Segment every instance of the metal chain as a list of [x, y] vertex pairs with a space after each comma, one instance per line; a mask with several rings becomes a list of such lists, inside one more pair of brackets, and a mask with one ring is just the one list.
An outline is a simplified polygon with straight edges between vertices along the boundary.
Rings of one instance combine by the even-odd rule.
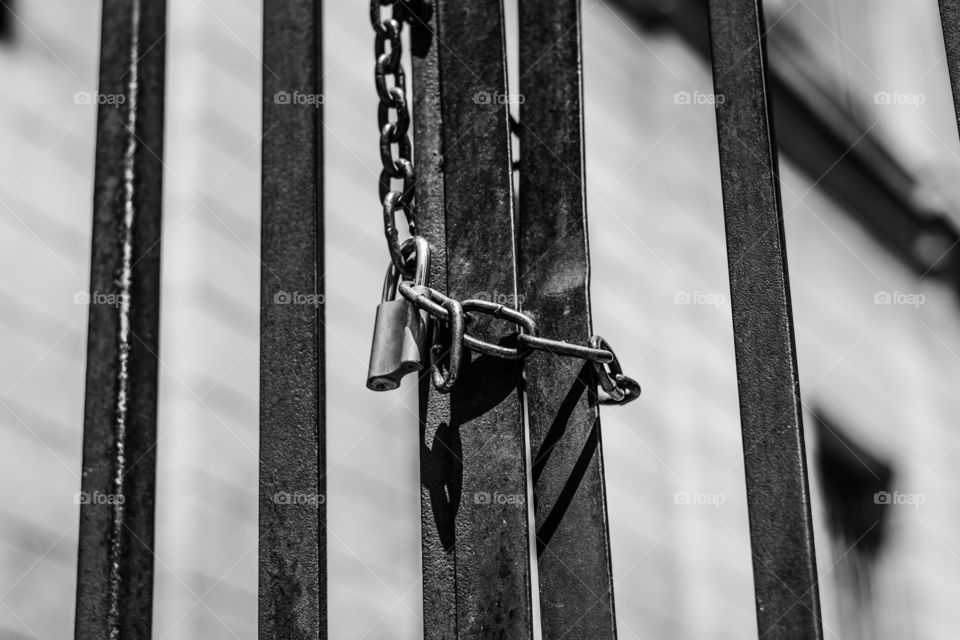
[[[411, 236], [417, 236], [415, 193], [415, 169], [411, 158], [412, 146], [409, 133], [410, 125], [405, 73], [402, 64], [403, 51], [401, 38], [404, 21], [408, 14], [406, 0], [370, 0], [370, 20], [375, 33], [375, 83], [380, 102], [378, 108], [379, 145], [382, 167], [378, 182], [378, 192], [383, 211], [383, 225], [391, 260], [400, 273], [410, 276], [406, 263], [401, 254], [399, 238], [395, 220], [398, 211], [403, 211]], [[393, 189], [393, 180], [402, 180], [402, 187], [398, 190]], [[391, 14], [386, 16], [383, 9], [391, 5]], [[392, 110], [396, 119], [390, 120]], [[388, 78], [392, 78], [392, 84], [388, 84]]]
[[[623, 374], [619, 361], [609, 344], [600, 336], [591, 336], [588, 347], [540, 337], [534, 320], [522, 312], [490, 301], [470, 299], [459, 302], [428, 286], [416, 285], [409, 281], [399, 283], [398, 292], [415, 306], [449, 327], [446, 342], [450, 355], [446, 374], [434, 372], [434, 385], [440, 392], [447, 392], [453, 387], [458, 371], [461, 349], [465, 347], [476, 352], [506, 359], [524, 359], [536, 350], [593, 362], [599, 385], [605, 394], [599, 398], [602, 404], [625, 404], [640, 396], [641, 388], [635, 380]], [[481, 340], [466, 333], [465, 326], [469, 311], [490, 315], [516, 324], [523, 331], [517, 335], [517, 347], [510, 347]], [[437, 354], [443, 352], [443, 342], [435, 340], [431, 353], [436, 361]], [[453, 382], [439, 384], [445, 378]]]
[[[641, 389], [637, 382], [623, 373], [616, 355], [601, 336], [592, 336], [587, 347], [540, 337], [534, 319], [520, 311], [488, 301], [472, 299], [457, 301], [424, 284], [401, 281], [397, 288], [400, 294], [416, 307], [434, 317], [430, 354], [435, 388], [442, 393], [450, 392], [458, 379], [464, 347], [479, 353], [507, 359], [524, 359], [535, 350], [591, 361], [594, 367], [599, 385], [604, 393], [599, 399], [603, 404], [625, 404], [640, 396]], [[411, 157], [410, 119], [401, 39], [404, 22], [413, 14], [407, 0], [370, 0], [370, 18], [375, 34], [375, 85], [380, 102], [378, 107], [379, 145], [382, 168], [378, 182], [378, 191], [383, 210], [384, 231], [392, 264], [399, 274], [410, 279], [415, 271], [417, 257], [413, 255], [413, 266], [404, 254], [417, 238], [415, 191], [416, 172]], [[469, 312], [486, 314], [516, 324], [519, 329], [516, 348], [487, 342], [467, 334], [466, 327]], [[396, 213], [402, 211], [412, 237], [401, 245], [396, 225]], [[393, 189], [393, 180], [403, 181], [400, 190]], [[392, 7], [388, 17], [384, 12], [386, 6]], [[396, 116], [391, 121], [391, 110]]]

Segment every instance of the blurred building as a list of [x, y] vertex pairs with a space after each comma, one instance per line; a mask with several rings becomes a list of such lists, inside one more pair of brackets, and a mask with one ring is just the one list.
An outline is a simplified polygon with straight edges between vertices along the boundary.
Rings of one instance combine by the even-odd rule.
[[[639, 402], [602, 411], [619, 637], [740, 640], [756, 633], [711, 76], [694, 40], [663, 18], [683, 2], [583, 0], [588, 197], [595, 329], [609, 339], [645, 391]], [[826, 637], [849, 639], [952, 639], [960, 622], [960, 498], [960, 435], [952, 423], [960, 409], [960, 311], [954, 283], [934, 275], [957, 247], [925, 244], [926, 272], [882, 240], [866, 218], [826, 189], [829, 175], [811, 175], [786, 153], [781, 162], [783, 201], [815, 511]], [[156, 638], [253, 638], [256, 626], [260, 104], [260, 3], [252, 0], [169, 0], [155, 627]], [[82, 419], [100, 7], [94, 0], [36, 0], [18, 3], [0, 47], [0, 244], [0, 346], [0, 420], [6, 443], [0, 459], [0, 636], [13, 639], [69, 637], [72, 630]], [[375, 395], [364, 388], [370, 333], [386, 260], [376, 199], [378, 165], [372, 34], [363, 3], [329, 2], [325, 3], [326, 267], [330, 633], [331, 638], [419, 638], [421, 625], [416, 397], [410, 380], [397, 392]], [[902, 200], [960, 226], [960, 151], [935, 0], [771, 0], [766, 3], [772, 65], [801, 72], [824, 105], [819, 116], [859, 127], [857, 144], [876, 145], [914, 182]]]

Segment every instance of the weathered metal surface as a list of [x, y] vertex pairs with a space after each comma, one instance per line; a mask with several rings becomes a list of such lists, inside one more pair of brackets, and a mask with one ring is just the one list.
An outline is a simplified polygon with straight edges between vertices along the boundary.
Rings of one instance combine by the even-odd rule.
[[816, 567], [791, 306], [789, 291], [777, 160], [765, 74], [764, 24], [759, 0], [710, 0], [709, 7], [715, 93], [725, 98], [717, 103], [717, 119], [744, 454], [759, 633], [764, 640], [817, 639], [822, 637]]
[[955, 115], [960, 129], [960, 0], [939, 0], [939, 7], [948, 68], [955, 108]]
[[[436, 392], [428, 370], [419, 379], [420, 452], [423, 620], [424, 640], [449, 640], [457, 637], [457, 600], [453, 524], [461, 489], [461, 456], [452, 436], [450, 416], [450, 395]], [[446, 229], [443, 173], [441, 167], [442, 114], [441, 110], [439, 52], [441, 46], [437, 37], [437, 13], [432, 2], [426, 5], [429, 11], [411, 23], [412, 108], [414, 154], [417, 161], [416, 197], [419, 233], [428, 240], [432, 250], [429, 277], [430, 286], [447, 291]]]
[[261, 272], [259, 635], [260, 640], [327, 638], [326, 580], [325, 449], [324, 309], [322, 305], [323, 232], [322, 209], [322, 100], [290, 99], [295, 95], [317, 96], [321, 94], [321, 2], [317, 0], [265, 0], [264, 11], [263, 126]]
[[[577, 344], [585, 343], [592, 334], [589, 289], [589, 259], [585, 199], [580, 8], [580, 0], [520, 0], [520, 132], [521, 144], [518, 259], [523, 311], [532, 316], [542, 334]], [[534, 488], [542, 633], [545, 640], [568, 638], [616, 638], [611, 561], [594, 365], [581, 360], [536, 350], [526, 360], [527, 395]]]
[[[433, 390], [426, 376], [421, 381], [421, 463], [425, 638], [526, 638], [532, 634], [523, 422], [521, 362], [471, 354], [452, 393], [446, 397]], [[516, 294], [514, 253], [510, 147], [506, 105], [493, 98], [506, 94], [502, 7], [500, 2], [477, 3], [464, 0], [438, 0], [413, 29], [414, 114], [419, 227], [433, 248], [430, 284], [459, 299]], [[476, 335], [492, 337], [507, 326], [482, 314], [470, 327]]]
[[166, 7], [164, 0], [105, 0], [103, 4], [99, 92], [112, 98], [101, 102], [98, 112], [82, 478], [75, 631], [77, 640], [150, 638], [152, 618], [155, 466], [159, 315], [163, 118]]

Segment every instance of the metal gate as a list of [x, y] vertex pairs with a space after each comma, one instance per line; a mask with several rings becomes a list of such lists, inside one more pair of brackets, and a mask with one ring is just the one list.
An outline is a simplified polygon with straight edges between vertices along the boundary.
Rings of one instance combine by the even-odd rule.
[[[585, 197], [579, 0], [520, 0], [520, 82], [525, 101], [514, 123], [505, 104], [489, 96], [507, 93], [502, 2], [393, 0], [372, 6], [374, 29], [390, 31], [377, 12], [390, 6], [409, 31], [418, 230], [433, 250], [428, 280], [454, 298], [470, 298], [476, 291], [529, 292], [522, 307], [544, 333], [570, 343], [585, 342], [592, 334]], [[424, 633], [427, 638], [532, 638], [533, 597], [539, 596], [542, 638], [616, 638], [596, 370], [589, 363], [540, 350], [521, 360], [472, 354], [451, 394], [437, 392], [427, 371], [420, 381], [420, 447]], [[101, 105], [98, 116], [91, 291], [116, 293], [121, 305], [90, 305], [82, 490], [125, 497], [110, 504], [83, 504], [81, 518], [75, 638], [83, 640], [150, 637], [152, 599], [162, 154], [165, 3], [161, 0], [104, 0], [100, 92], [126, 96], [119, 108]], [[264, 0], [263, 120], [262, 231], [260, 442], [259, 634], [261, 638], [327, 638], [325, 509], [286, 510], [273, 499], [279, 492], [325, 494], [324, 306], [271, 304], [283, 290], [323, 294], [323, 110], [285, 109], [273, 99], [278, 91], [322, 94], [322, 13], [320, 0]], [[726, 98], [716, 109], [759, 636], [769, 640], [822, 637], [802, 419], [762, 13], [759, 0], [709, 0], [709, 17], [715, 93]], [[939, 0], [955, 99], [960, 113], [960, 0]], [[530, 476], [535, 508], [534, 556], [525, 512], [508, 506], [481, 509], [471, 496], [492, 490], [525, 497]], [[497, 320], [484, 314], [470, 328], [488, 338], [504, 332]], [[514, 147], [520, 147], [518, 200], [513, 194]], [[531, 589], [531, 567], [536, 565], [539, 583]]]

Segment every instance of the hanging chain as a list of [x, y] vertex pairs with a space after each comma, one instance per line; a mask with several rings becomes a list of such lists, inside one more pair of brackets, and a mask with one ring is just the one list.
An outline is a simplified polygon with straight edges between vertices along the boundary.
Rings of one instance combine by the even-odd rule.
[[[375, 33], [375, 83], [380, 102], [378, 108], [379, 144], [382, 167], [378, 183], [378, 191], [383, 211], [384, 231], [393, 268], [403, 276], [396, 291], [417, 309], [426, 313], [434, 320], [429, 352], [433, 369], [432, 380], [434, 386], [441, 394], [451, 391], [458, 378], [464, 348], [483, 354], [506, 359], [524, 359], [535, 350], [590, 361], [593, 365], [599, 386], [604, 392], [599, 399], [604, 404], [625, 404], [639, 397], [641, 390], [638, 383], [625, 375], [613, 350], [601, 336], [593, 336], [585, 346], [540, 337], [534, 319], [518, 310], [485, 300], [455, 300], [425, 284], [402, 279], [414, 277], [418, 261], [429, 260], [429, 246], [417, 236], [415, 192], [416, 172], [411, 158], [410, 117], [405, 74], [402, 64], [402, 33], [404, 21], [410, 18], [411, 10], [407, 0], [370, 0], [370, 20]], [[468, 334], [465, 329], [475, 314], [484, 314], [516, 324], [518, 328], [515, 347], [486, 342]], [[396, 213], [402, 211], [412, 237], [401, 244], [396, 224]], [[419, 255], [417, 239], [428, 255]], [[393, 181], [403, 182], [399, 190], [393, 188]], [[384, 8], [391, 7], [390, 16], [385, 15]]]
[[[415, 169], [411, 158], [412, 146], [409, 133], [410, 125], [405, 73], [402, 64], [402, 33], [404, 21], [409, 15], [405, 0], [371, 0], [370, 17], [375, 34], [375, 83], [380, 102], [378, 108], [379, 145], [382, 168], [378, 182], [378, 192], [383, 211], [384, 231], [392, 263], [401, 274], [410, 275], [401, 253], [396, 221], [396, 212], [403, 211], [411, 236], [417, 236], [415, 193]], [[393, 189], [393, 180], [403, 181], [400, 190]], [[386, 16], [383, 9], [388, 6], [392, 7], [390, 15]], [[396, 119], [391, 121], [391, 110]], [[388, 85], [388, 78], [392, 78], [392, 83]]]

